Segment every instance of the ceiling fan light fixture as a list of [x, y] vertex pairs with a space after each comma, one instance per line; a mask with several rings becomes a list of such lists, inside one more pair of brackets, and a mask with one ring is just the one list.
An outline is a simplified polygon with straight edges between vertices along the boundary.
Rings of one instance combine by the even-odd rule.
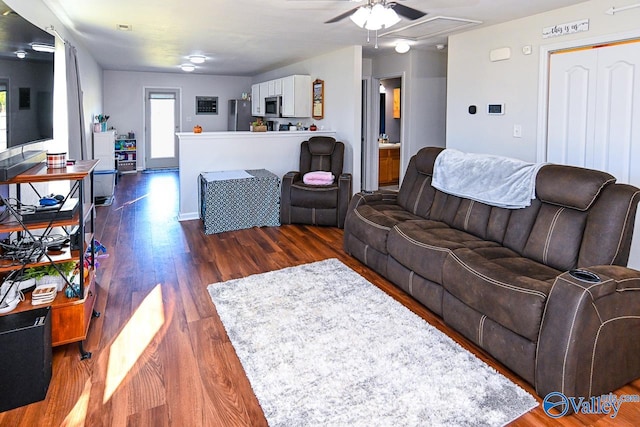
[[383, 12], [384, 16], [383, 20], [385, 29], [390, 27], [396, 24], [401, 20], [397, 13], [390, 7], [386, 7]]
[[201, 64], [205, 62], [206, 61], [206, 57], [202, 55], [192, 55], [188, 57], [189, 61], [195, 64]]
[[26, 52], [22, 50], [18, 50], [20, 51], [16, 51], [15, 53], [18, 59], [24, 59], [26, 56]]
[[371, 31], [378, 30], [382, 29], [384, 25], [384, 20], [386, 16], [385, 11], [385, 6], [377, 2], [371, 9], [370, 15], [366, 22], [365, 27], [366, 29]]
[[395, 51], [402, 54], [406, 53], [410, 50], [410, 46], [408, 43], [404, 42], [398, 42], [395, 47]]
[[187, 72], [191, 72], [195, 70], [196, 66], [192, 64], [188, 63], [187, 63], [180, 65], [181, 70]]
[[362, 6], [355, 11], [349, 18], [359, 27], [363, 29], [365, 24], [368, 20], [371, 14], [371, 9], [366, 6]]

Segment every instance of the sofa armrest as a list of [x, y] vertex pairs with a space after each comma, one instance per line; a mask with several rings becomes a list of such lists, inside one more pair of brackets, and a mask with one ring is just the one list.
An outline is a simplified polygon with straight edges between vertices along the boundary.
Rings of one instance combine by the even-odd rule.
[[285, 174], [282, 179], [281, 187], [280, 210], [280, 224], [290, 224], [291, 198], [291, 187], [296, 181], [300, 181], [302, 176], [299, 171], [290, 171]]
[[572, 276], [568, 271], [557, 277], [549, 294], [540, 329], [536, 359], [535, 387], [538, 394], [543, 397], [551, 392], [560, 392], [569, 397], [579, 397], [596, 396], [610, 392], [640, 377], [640, 279], [640, 272], [626, 267], [608, 265], [589, 267], [585, 269], [596, 274], [599, 280], [589, 282]]
[[352, 191], [352, 175], [349, 173], [342, 173], [338, 178], [338, 195], [337, 218], [337, 224], [338, 228], [344, 228], [344, 224], [347, 211], [351, 199]]

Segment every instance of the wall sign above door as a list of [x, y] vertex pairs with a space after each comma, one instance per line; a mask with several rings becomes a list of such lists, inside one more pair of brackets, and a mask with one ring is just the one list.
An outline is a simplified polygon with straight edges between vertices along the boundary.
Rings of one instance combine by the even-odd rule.
[[543, 28], [542, 32], [542, 36], [544, 39], [554, 37], [563, 36], [575, 33], [589, 31], [589, 19], [583, 19], [583, 20], [566, 23]]

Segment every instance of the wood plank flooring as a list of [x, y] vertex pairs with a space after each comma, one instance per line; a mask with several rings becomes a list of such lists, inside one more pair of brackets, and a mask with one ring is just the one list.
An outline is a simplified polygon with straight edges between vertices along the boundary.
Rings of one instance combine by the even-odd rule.
[[[199, 221], [177, 222], [178, 196], [177, 172], [123, 175], [116, 189], [116, 197], [113, 206], [97, 208], [97, 237], [108, 249], [110, 257], [99, 260], [97, 309], [103, 315], [93, 320], [85, 347], [94, 354], [91, 360], [80, 361], [77, 344], [54, 348], [53, 376], [46, 400], [0, 414], [0, 426], [264, 426], [266, 421], [206, 290], [208, 284], [334, 257], [339, 259], [533, 394], [533, 389], [447, 326], [438, 318], [383, 278], [344, 253], [342, 249], [342, 229], [301, 226], [258, 228], [206, 236]], [[562, 425], [575, 426], [640, 425], [640, 403], [624, 403], [616, 419], [601, 415], [574, 415], [553, 421], [539, 407], [514, 422], [514, 426]], [[616, 394], [640, 394], [640, 380], [617, 390]], [[443, 410], [456, 402], [444, 402]]]

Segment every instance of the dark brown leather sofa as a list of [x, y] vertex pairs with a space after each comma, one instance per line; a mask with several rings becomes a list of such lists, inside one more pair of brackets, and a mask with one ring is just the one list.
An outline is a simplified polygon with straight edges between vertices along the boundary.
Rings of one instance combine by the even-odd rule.
[[[604, 172], [561, 165], [545, 165], [539, 170], [536, 180], [536, 197], [528, 208], [513, 210], [495, 207], [444, 193], [431, 186], [434, 161], [442, 149], [429, 147], [421, 150], [411, 159], [399, 192], [377, 192], [373, 194], [356, 194], [351, 201], [345, 222], [344, 247], [347, 252], [384, 276], [442, 318], [447, 323], [530, 383], [541, 397], [555, 391], [570, 396], [594, 396], [610, 392], [640, 376], [640, 272], [626, 268], [640, 190], [630, 185], [617, 184], [614, 177]], [[599, 279], [571, 276], [577, 268], [595, 273]]]

